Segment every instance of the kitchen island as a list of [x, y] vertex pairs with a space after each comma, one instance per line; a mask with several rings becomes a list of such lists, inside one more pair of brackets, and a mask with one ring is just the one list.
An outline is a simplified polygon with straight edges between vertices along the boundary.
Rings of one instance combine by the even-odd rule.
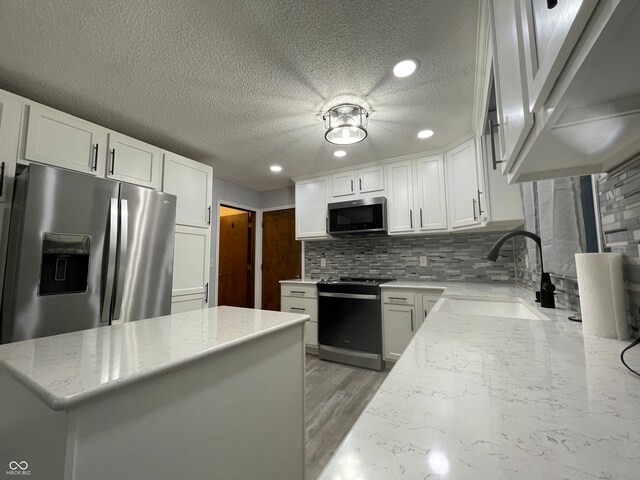
[[[568, 311], [535, 308], [549, 320], [532, 320], [439, 312], [437, 304], [321, 475], [321, 480], [378, 479], [420, 479], [491, 480], [637, 479], [640, 468], [640, 379], [628, 372], [619, 361], [619, 353], [627, 342], [583, 336], [581, 325], [567, 321]], [[487, 299], [513, 301], [515, 295], [528, 299], [533, 294], [507, 286], [426, 282], [398, 282], [389, 286], [412, 288], [440, 288], [444, 299]], [[640, 366], [640, 348], [628, 352], [628, 362]]]
[[303, 324], [309, 317], [305, 315], [225, 307], [218, 307], [14, 343], [0, 346], [0, 465], [9, 471], [30, 471], [30, 478], [52, 480], [96, 480], [120, 478], [171, 480], [178, 478], [303, 478], [304, 466], [304, 359]]

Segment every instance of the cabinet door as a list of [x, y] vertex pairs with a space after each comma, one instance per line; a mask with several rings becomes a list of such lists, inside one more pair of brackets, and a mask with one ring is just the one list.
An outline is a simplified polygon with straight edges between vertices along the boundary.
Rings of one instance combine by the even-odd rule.
[[529, 100], [526, 80], [526, 76], [518, 2], [511, 0], [493, 0], [492, 4], [494, 41], [494, 74], [496, 89], [497, 108], [499, 113], [498, 123], [499, 137], [501, 143], [502, 161], [506, 162], [506, 171], [511, 166], [533, 126], [533, 115], [529, 109]]
[[156, 189], [160, 187], [161, 161], [161, 149], [135, 139], [113, 132], [109, 132], [109, 152], [107, 176], [109, 178]]
[[199, 310], [206, 308], [205, 298], [205, 294], [197, 294], [193, 295], [186, 295], [174, 297], [172, 299], [171, 310], [171, 314], [176, 314], [190, 311]]
[[295, 198], [296, 232], [296, 238], [323, 237], [327, 237], [327, 207], [328, 177], [321, 177], [321, 178], [306, 180], [296, 183], [295, 192], [296, 200]]
[[355, 195], [355, 176], [354, 172], [341, 172], [333, 175], [333, 197], [337, 197], [351, 195]]
[[427, 316], [439, 299], [441, 295], [427, 294], [422, 294], [420, 297], [420, 307], [421, 309], [418, 313], [418, 318], [417, 327], [419, 328], [422, 324]]
[[536, 111], [542, 107], [565, 64], [597, 3], [597, 0], [559, 0], [554, 8], [548, 9], [547, 0], [520, 0], [523, 35], [523, 40], [529, 99], [529, 111]]
[[163, 170], [163, 191], [177, 196], [176, 224], [209, 228], [211, 220], [211, 212], [213, 172], [211, 167], [203, 164], [169, 152], [165, 152]]
[[476, 146], [475, 140], [471, 139], [447, 153], [446, 158], [446, 173], [447, 177], [449, 216], [449, 225], [453, 228], [479, 224], [478, 203], [478, 188]]
[[358, 173], [358, 191], [361, 193], [367, 193], [379, 191], [384, 191], [384, 170], [383, 166], [368, 167], [370, 168], [361, 169]]
[[177, 225], [175, 233], [175, 242], [173, 276], [172, 297], [196, 294], [205, 294], [204, 303], [208, 304], [209, 296], [210, 242], [210, 230], [206, 229]]
[[409, 343], [416, 329], [415, 306], [389, 305], [385, 304], [383, 308], [384, 340], [384, 356], [385, 360], [397, 361], [400, 357]]
[[446, 198], [445, 179], [444, 161], [443, 156], [435, 156], [416, 160], [416, 171], [417, 175], [416, 190], [416, 197], [418, 212], [417, 224], [420, 231], [442, 230], [447, 228]]
[[16, 164], [22, 103], [21, 98], [0, 90], [0, 204], [11, 200], [12, 190]]
[[386, 165], [388, 184], [388, 203], [387, 208], [389, 233], [414, 232], [413, 211], [413, 193], [412, 170], [410, 161], [405, 161], [397, 163]]
[[67, 114], [35, 104], [28, 104], [28, 122], [26, 128], [26, 138], [24, 156], [25, 160], [56, 166], [94, 175], [103, 176], [107, 144], [106, 136], [106, 129]]
[[318, 341], [317, 322], [307, 321], [304, 326], [304, 335], [305, 345], [314, 347], [318, 347]]

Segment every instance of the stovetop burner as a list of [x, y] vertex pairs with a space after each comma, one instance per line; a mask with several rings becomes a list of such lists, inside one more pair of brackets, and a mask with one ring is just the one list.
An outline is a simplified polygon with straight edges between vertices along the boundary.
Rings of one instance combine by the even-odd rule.
[[330, 278], [321, 280], [319, 283], [325, 284], [348, 285], [372, 285], [376, 286], [396, 280], [392, 278], [377, 278], [355, 277], [341, 277], [338, 279], [334, 279]]

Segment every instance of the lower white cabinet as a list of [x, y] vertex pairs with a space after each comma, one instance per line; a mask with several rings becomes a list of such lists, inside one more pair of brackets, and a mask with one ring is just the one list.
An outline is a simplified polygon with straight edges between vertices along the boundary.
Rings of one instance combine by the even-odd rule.
[[108, 149], [108, 160], [107, 177], [155, 189], [160, 189], [161, 165], [161, 150], [156, 147], [115, 132], [109, 132]]
[[304, 331], [305, 346], [317, 348], [318, 344], [318, 332], [317, 328], [318, 314], [318, 305], [315, 285], [285, 284], [281, 284], [281, 311], [309, 315], [311, 319], [305, 322]]
[[204, 296], [204, 303], [208, 305], [209, 295], [209, 269], [211, 238], [211, 231], [207, 229], [177, 225], [175, 229], [175, 240], [172, 297], [174, 302], [177, 296], [200, 294]]

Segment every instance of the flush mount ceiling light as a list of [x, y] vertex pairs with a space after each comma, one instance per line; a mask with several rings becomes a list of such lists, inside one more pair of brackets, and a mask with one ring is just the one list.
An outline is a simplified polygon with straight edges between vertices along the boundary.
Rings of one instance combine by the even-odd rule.
[[417, 135], [417, 137], [421, 139], [425, 139], [430, 137], [433, 136], [434, 132], [432, 130], [428, 129], [420, 131]]
[[393, 69], [393, 73], [396, 77], [403, 78], [409, 76], [415, 72], [418, 66], [417, 62], [415, 60], [408, 59], [401, 61], [396, 64]]
[[271, 167], [270, 165], [270, 170], [275, 173], [281, 172], [282, 171], [282, 167], [278, 165], [272, 165]]
[[357, 105], [351, 104], [340, 104], [328, 110], [323, 117], [326, 129], [325, 138], [330, 143], [341, 145], [354, 144], [364, 140], [367, 136], [368, 112], [363, 108]]
[[333, 153], [334, 156], [340, 158], [346, 156], [346, 151], [342, 150], [338, 150]]

